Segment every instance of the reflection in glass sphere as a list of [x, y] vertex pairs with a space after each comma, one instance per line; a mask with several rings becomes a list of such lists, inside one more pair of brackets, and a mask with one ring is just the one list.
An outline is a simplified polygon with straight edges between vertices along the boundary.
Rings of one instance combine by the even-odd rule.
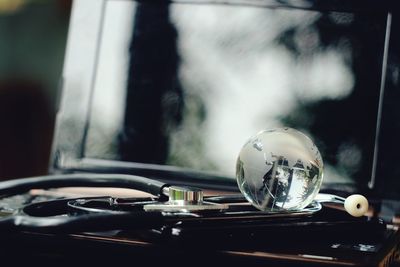
[[239, 188], [249, 202], [262, 211], [273, 211], [296, 210], [304, 208], [310, 204], [319, 191], [322, 182], [323, 174], [323, 162], [319, 151], [311, 139], [299, 131], [289, 128], [267, 130], [260, 132], [249, 140], [242, 148], [237, 159], [236, 174], [237, 181]]

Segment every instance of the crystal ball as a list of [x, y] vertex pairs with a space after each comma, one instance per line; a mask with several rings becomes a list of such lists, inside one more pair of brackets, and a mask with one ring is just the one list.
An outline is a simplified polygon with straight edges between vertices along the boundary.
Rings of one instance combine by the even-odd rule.
[[265, 130], [260, 132], [248, 140], [241, 149], [237, 160], [236, 169], [236, 177], [239, 189], [249, 202], [258, 209], [263, 211], [274, 212], [290, 211], [301, 210], [311, 203], [319, 191], [323, 178], [323, 163], [321, 155], [318, 149], [314, 143], [309, 137], [297, 130], [290, 128], [278, 128], [280, 129]]

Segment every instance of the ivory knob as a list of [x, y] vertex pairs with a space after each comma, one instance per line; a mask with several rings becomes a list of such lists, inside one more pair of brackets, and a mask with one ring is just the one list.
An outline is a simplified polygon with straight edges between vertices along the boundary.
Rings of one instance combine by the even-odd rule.
[[351, 195], [345, 199], [344, 206], [345, 210], [351, 215], [355, 217], [359, 217], [365, 215], [368, 210], [369, 204], [368, 205], [368, 201], [363, 195], [357, 194], [353, 194], [355, 195]]

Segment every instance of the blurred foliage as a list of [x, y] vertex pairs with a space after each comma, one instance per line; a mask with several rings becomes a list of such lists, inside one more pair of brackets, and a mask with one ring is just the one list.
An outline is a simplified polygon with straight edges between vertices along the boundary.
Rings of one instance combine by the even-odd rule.
[[[48, 4], [49, 0], [0, 0], [0, 14], [3, 13], [12, 13], [20, 11], [23, 8], [27, 5], [30, 4]], [[58, 1], [54, 1], [52, 2], [56, 2]]]
[[50, 151], [58, 91], [62, 69], [68, 28], [71, 0], [54, 1], [44, 0], [0, 0], [0, 148], [0, 179], [5, 179], [37, 175], [47, 173], [48, 161]]

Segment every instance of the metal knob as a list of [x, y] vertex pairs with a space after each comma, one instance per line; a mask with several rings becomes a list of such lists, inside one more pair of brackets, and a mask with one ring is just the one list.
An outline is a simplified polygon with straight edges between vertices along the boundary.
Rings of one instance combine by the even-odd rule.
[[200, 189], [192, 187], [186, 187], [173, 186], [169, 187], [169, 204], [176, 205], [201, 205], [203, 202], [203, 191]]

